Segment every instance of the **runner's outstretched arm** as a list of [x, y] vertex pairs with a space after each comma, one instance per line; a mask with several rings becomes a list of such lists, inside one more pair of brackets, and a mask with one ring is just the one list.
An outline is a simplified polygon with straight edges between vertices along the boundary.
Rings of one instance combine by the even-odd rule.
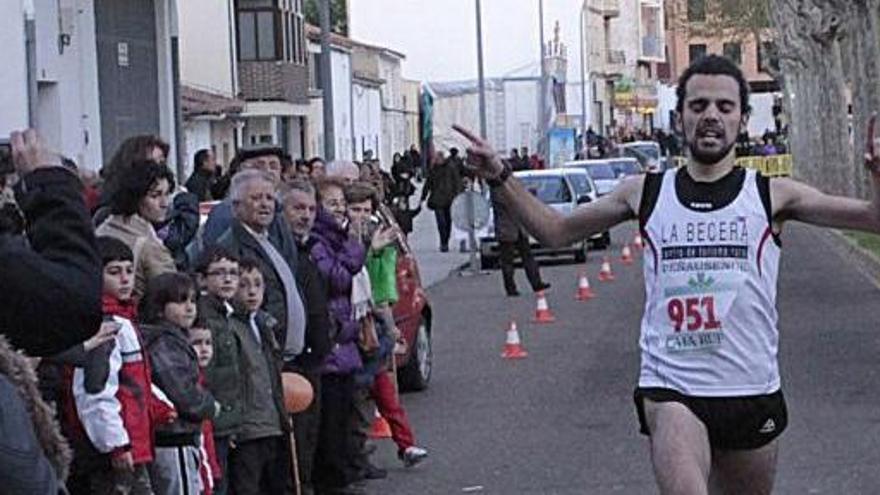
[[851, 229], [872, 232], [880, 234], [880, 155], [876, 152], [874, 130], [876, 117], [872, 117], [869, 124], [868, 139], [865, 156], [865, 165], [869, 172], [873, 193], [872, 201], [868, 201], [826, 194], [810, 186], [788, 178], [775, 179], [771, 181], [771, 199], [774, 219], [778, 224], [790, 219], [827, 227]]
[[[517, 179], [510, 177], [495, 191], [525, 228], [543, 244], [549, 247], [564, 247], [602, 231], [622, 222], [635, 217], [642, 189], [643, 177], [635, 177], [624, 180], [614, 192], [594, 202], [581, 205], [571, 215], [565, 216], [546, 205], [526, 190]], [[496, 179], [501, 175], [503, 165], [498, 155], [487, 142], [466, 129], [459, 126], [452, 127], [469, 140], [470, 145], [467, 149], [467, 165], [484, 179]]]

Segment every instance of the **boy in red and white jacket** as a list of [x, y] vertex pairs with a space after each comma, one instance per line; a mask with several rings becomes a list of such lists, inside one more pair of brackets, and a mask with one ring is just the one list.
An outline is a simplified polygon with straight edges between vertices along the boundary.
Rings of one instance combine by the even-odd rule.
[[84, 385], [85, 374], [83, 368], [76, 368], [66, 374], [69, 379], [74, 417], [69, 406], [65, 418], [79, 434], [73, 440], [79, 456], [88, 456], [90, 493], [97, 494], [125, 493], [151, 495], [152, 491], [147, 467], [154, 459], [154, 426], [175, 420], [176, 413], [163, 393], [152, 384], [149, 363], [139, 332], [132, 322], [136, 319], [136, 303], [132, 299], [134, 280], [133, 254], [125, 244], [115, 238], [99, 237], [97, 242], [103, 265], [103, 309], [106, 319], [118, 325], [113, 348], [109, 356], [109, 375], [101, 390], [95, 394], [86, 392]]

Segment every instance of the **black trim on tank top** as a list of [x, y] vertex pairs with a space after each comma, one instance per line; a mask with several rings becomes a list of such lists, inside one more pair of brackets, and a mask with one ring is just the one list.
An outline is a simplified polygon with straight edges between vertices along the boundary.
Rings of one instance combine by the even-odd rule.
[[741, 192], [746, 176], [745, 168], [736, 167], [723, 177], [713, 182], [698, 182], [692, 179], [683, 166], [676, 174], [675, 181], [675, 192], [680, 203], [689, 210], [699, 212], [712, 212], [723, 208], [733, 203]]
[[638, 216], [640, 228], [644, 229], [650, 216], [655, 208], [659, 196], [664, 174], [662, 173], [646, 173], [645, 176], [641, 198], [639, 206]]
[[[765, 176], [764, 177], [759, 171], [756, 175], [756, 181], [759, 194], [764, 208], [768, 223], [772, 229], [773, 221], [770, 188], [770, 178]], [[781, 248], [782, 246], [781, 235], [772, 230], [772, 236], [772, 237], [776, 245]]]

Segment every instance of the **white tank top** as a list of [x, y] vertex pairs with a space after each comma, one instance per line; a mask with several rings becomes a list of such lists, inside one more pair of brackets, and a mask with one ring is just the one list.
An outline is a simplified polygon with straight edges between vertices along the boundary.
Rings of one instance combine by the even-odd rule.
[[641, 366], [639, 386], [670, 388], [688, 396], [709, 397], [732, 397], [773, 393], [781, 387], [777, 359], [778, 341], [776, 291], [780, 249], [772, 238], [771, 227], [760, 196], [755, 171], [747, 171], [742, 187], [735, 199], [725, 207], [709, 212], [694, 211], [681, 203], [676, 192], [676, 170], [664, 173], [657, 201], [643, 228], [647, 246], [644, 258], [644, 272], [646, 287], [646, 305], [641, 327]]

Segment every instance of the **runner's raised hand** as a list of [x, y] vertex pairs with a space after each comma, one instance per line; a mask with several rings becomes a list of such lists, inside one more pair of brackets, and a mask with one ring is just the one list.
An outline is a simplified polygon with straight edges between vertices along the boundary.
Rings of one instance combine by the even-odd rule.
[[497, 177], [502, 173], [504, 166], [497, 153], [488, 142], [467, 129], [458, 125], [453, 125], [453, 130], [467, 138], [470, 144], [466, 149], [466, 167], [484, 179], [493, 179]]

